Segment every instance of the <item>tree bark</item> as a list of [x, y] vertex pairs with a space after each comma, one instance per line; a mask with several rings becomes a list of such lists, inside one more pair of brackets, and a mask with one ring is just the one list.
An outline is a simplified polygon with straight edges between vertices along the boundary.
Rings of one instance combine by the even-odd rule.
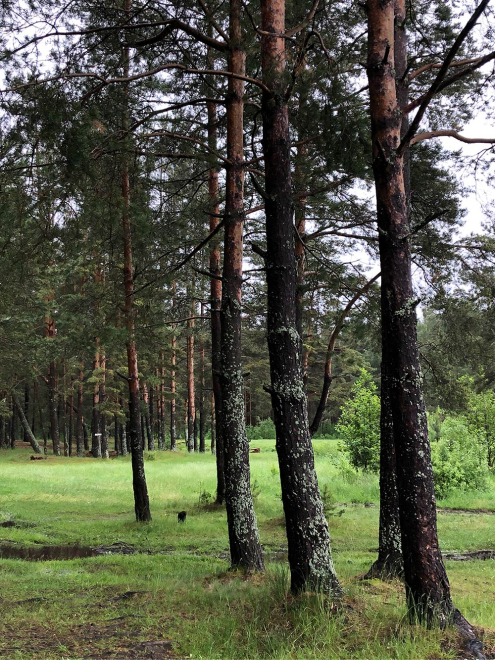
[[[26, 418], [27, 420], [29, 416], [29, 406], [30, 396], [29, 385], [27, 382], [24, 387], [24, 411]], [[28, 435], [28, 433], [24, 427], [24, 442], [28, 442], [30, 441]]]
[[68, 455], [72, 456], [73, 435], [74, 423], [74, 379], [71, 375], [71, 381], [69, 401], [69, 411], [68, 434]]
[[272, 405], [277, 436], [276, 444], [279, 461], [283, 503], [286, 521], [291, 579], [291, 588], [294, 593], [313, 588], [340, 596], [341, 588], [334, 569], [330, 547], [330, 539], [314, 467], [314, 458], [308, 424], [306, 399], [301, 360], [302, 350], [301, 336], [297, 330], [296, 291], [297, 270], [294, 241], [288, 110], [284, 87], [285, 67], [285, 40], [279, 36], [285, 32], [285, 0], [261, 0], [262, 32], [262, 59], [263, 81], [271, 91], [263, 90], [262, 105], [266, 192], [265, 208], [266, 218], [267, 253], [265, 261], [268, 292], [267, 328], [270, 360]]
[[171, 342], [172, 346], [171, 355], [171, 382], [170, 389], [171, 393], [170, 410], [170, 447], [171, 451], [177, 451], [176, 422], [176, 381], [175, 377], [176, 357], [176, 346], [175, 323], [172, 327], [172, 337]]
[[[187, 421], [188, 435], [187, 442], [188, 452], [193, 452], [197, 450], [196, 421], [196, 411], [195, 402], [196, 394], [195, 389], [194, 366], [194, 327], [195, 325], [194, 318], [195, 313], [193, 301], [187, 324], [187, 388], [188, 408]], [[191, 293], [194, 295], [194, 291]]]
[[43, 453], [32, 431], [24, 411], [21, 405], [17, 400], [14, 394], [12, 394], [12, 398], [13, 406], [19, 416], [25, 435], [28, 439], [27, 441], [30, 443], [32, 448], [35, 453], [39, 454]]
[[159, 370], [160, 380], [158, 406], [158, 446], [161, 451], [165, 450], [165, 380], [165, 369], [163, 352], [160, 352], [160, 366]]
[[216, 431], [215, 408], [215, 400], [213, 390], [211, 396], [211, 447], [210, 445], [211, 452], [214, 456], [216, 453]]
[[[101, 417], [99, 409], [100, 395], [100, 388], [98, 383], [95, 383], [93, 387], [92, 416], [91, 432], [92, 442], [91, 452], [94, 458], [101, 458]], [[93, 378], [99, 378], [98, 371], [99, 373], [100, 362], [99, 339], [96, 337], [95, 344], [96, 342], [95, 356], [93, 362]]]
[[61, 454], [60, 449], [59, 428], [57, 410], [56, 379], [56, 363], [52, 362], [49, 366], [48, 377], [48, 401], [49, 409], [50, 427], [53, 453], [58, 456]]
[[[206, 429], [205, 406], [205, 352], [204, 337], [202, 334], [200, 337], [200, 386], [199, 409], [199, 453], [205, 453], [205, 437]], [[201, 302], [201, 317], [204, 317], [204, 304]]]
[[[119, 425], [120, 439], [120, 444], [122, 456], [127, 456], [128, 452], [127, 432], [125, 419], [124, 422]], [[124, 403], [123, 399], [119, 396], [119, 405], [123, 413], [124, 411]]]
[[410, 231], [404, 180], [404, 163], [397, 150], [400, 143], [401, 115], [396, 89], [394, 51], [394, 3], [390, 0], [368, 0], [368, 71], [372, 133], [373, 167], [376, 189], [380, 257], [382, 276], [382, 313], [386, 321], [383, 327], [383, 341], [389, 353], [387, 376], [390, 380], [390, 397], [397, 468], [397, 484], [406, 595], [411, 619], [444, 626], [453, 618], [454, 613], [449, 584], [438, 544], [436, 509], [426, 416], [422, 393], [416, 329], [416, 304], [411, 275]]
[[[104, 409], [99, 412], [100, 420], [101, 444], [101, 456], [104, 460], [109, 458], [108, 435], [108, 424]], [[103, 351], [100, 356], [101, 382], [99, 388], [99, 397], [100, 405], [104, 404], [106, 399], [106, 358]]]
[[[388, 349], [388, 336], [392, 321], [387, 299], [382, 297], [381, 303], [382, 317], [381, 403], [380, 430], [380, 498], [379, 543], [378, 557], [365, 577], [387, 579], [403, 575], [403, 561], [402, 556], [398, 493], [396, 479], [396, 460], [394, 440], [393, 419], [391, 404], [391, 381], [388, 371], [391, 358]], [[396, 75], [397, 101], [402, 110], [408, 103], [408, 87], [406, 83], [407, 65], [407, 44], [405, 28], [406, 16], [405, 0], [395, 0], [394, 9], [394, 60]], [[410, 203], [410, 148], [404, 151], [403, 167], [404, 187], [408, 212]], [[407, 112], [402, 117], [400, 129], [401, 138], [406, 134], [409, 124]]]
[[[145, 474], [143, 453], [140, 437], [140, 412], [139, 379], [135, 334], [134, 280], [132, 257], [129, 166], [124, 148], [121, 185], [123, 210], [122, 217], [124, 270], [124, 291], [125, 295], [124, 312], [128, 336], [126, 345], [128, 366], [129, 410], [130, 418], [129, 423], [135, 508], [136, 521], [151, 521], [148, 493]], [[127, 102], [130, 88], [126, 85], [124, 91], [126, 105], [123, 115], [123, 128], [124, 134], [128, 134], [129, 124]], [[126, 45], [124, 49], [124, 77], [129, 78], [129, 49]], [[129, 0], [124, 0], [124, 7], [126, 15], [130, 15], [131, 5]]]
[[[221, 312], [221, 343], [222, 365], [221, 373], [224, 455], [225, 495], [232, 566], [256, 570], [265, 570], [250, 486], [249, 445], [245, 428], [243, 398], [244, 385], [241, 352], [241, 319], [243, 226], [244, 222], [243, 109], [244, 82], [229, 76], [227, 104], [227, 154], [229, 161], [226, 174], [226, 204], [222, 299]], [[228, 70], [234, 74], [245, 76], [245, 54], [242, 48], [241, 19], [241, 0], [230, 0], [230, 50], [228, 58]]]
[[144, 410], [143, 418], [146, 435], [148, 451], [155, 451], [155, 446], [153, 432], [151, 421], [149, 414], [150, 404], [150, 397], [148, 391], [148, 387], [144, 381], [142, 387], [143, 392], [143, 396]]
[[76, 426], [76, 453], [78, 457], [84, 456], [84, 441], [83, 418], [83, 392], [84, 370], [84, 363], [81, 361], [78, 378], [77, 403]]

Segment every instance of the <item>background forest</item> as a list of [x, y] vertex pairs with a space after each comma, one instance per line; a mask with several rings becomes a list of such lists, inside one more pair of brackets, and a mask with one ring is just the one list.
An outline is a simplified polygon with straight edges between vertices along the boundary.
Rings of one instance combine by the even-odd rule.
[[[195, 506], [199, 516], [227, 511], [206, 542], [198, 521], [190, 522], [191, 547], [223, 552], [227, 530], [231, 566], [272, 575], [268, 598], [288, 599], [288, 573], [274, 573], [267, 547], [288, 555], [291, 596], [312, 597], [308, 639], [349, 587], [347, 569], [332, 560], [328, 527], [356, 514], [344, 506], [381, 504], [378, 558], [366, 545], [376, 545], [376, 518], [355, 520], [363, 529], [356, 562], [369, 579], [405, 579], [404, 621], [442, 630], [454, 623], [470, 654], [484, 658], [478, 630], [489, 617], [454, 607], [437, 537], [435, 493], [444, 508], [493, 511], [495, 452], [495, 230], [493, 213], [495, 25], [491, 2], [342, 0], [230, 2], [156, 0], [4, 2], [0, 6], [0, 283], [0, 445], [4, 466], [7, 485], [30, 449], [53, 466], [91, 464], [80, 473], [98, 489], [106, 479], [120, 498], [132, 497], [137, 523], [150, 521], [149, 537], [128, 529], [133, 547], [156, 552], [172, 511]], [[265, 639], [254, 651], [244, 639], [242, 657], [320, 657], [307, 641], [286, 648], [278, 638], [272, 649]], [[196, 647], [197, 629], [186, 644], [158, 650], [216, 658], [233, 651], [224, 638]], [[439, 634], [432, 648], [400, 646], [390, 654], [454, 657], [459, 644]], [[354, 641], [330, 657], [381, 657], [385, 646], [362, 648]], [[92, 547], [121, 535], [112, 525], [87, 533]], [[463, 549], [492, 552], [493, 534], [481, 532]], [[5, 487], [5, 524], [27, 516], [23, 506], [11, 517], [9, 484]], [[54, 523], [54, 539], [79, 543], [83, 537]], [[476, 189], [490, 200], [477, 212], [467, 204]], [[163, 503], [154, 482], [160, 472], [171, 493]], [[183, 554], [187, 539], [181, 530], [172, 563]], [[15, 537], [9, 542], [49, 543], [46, 537]], [[493, 127], [491, 135], [470, 133], [476, 125]], [[24, 486], [34, 499], [43, 494], [27, 480]], [[478, 145], [474, 157], [459, 147], [464, 143]], [[264, 548], [259, 534], [275, 535]], [[276, 447], [279, 465], [267, 465]], [[74, 474], [74, 499], [82, 497]], [[292, 621], [295, 640], [302, 621]], [[130, 460], [133, 479], [123, 470]]]

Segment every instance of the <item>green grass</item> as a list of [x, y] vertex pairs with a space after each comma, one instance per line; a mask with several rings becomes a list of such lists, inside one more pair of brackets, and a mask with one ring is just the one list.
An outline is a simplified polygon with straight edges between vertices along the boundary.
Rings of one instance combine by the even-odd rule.
[[[337, 448], [334, 440], [314, 440], [319, 480], [335, 513], [329, 517], [336, 568], [346, 590], [345, 605], [336, 611], [322, 596], [311, 594], [295, 599], [289, 594], [285, 536], [277, 460], [273, 441], [255, 440], [262, 453], [251, 455], [252, 477], [260, 489], [255, 504], [268, 567], [265, 576], [249, 576], [228, 572], [228, 541], [224, 508], [199, 505], [200, 494], [215, 494], [215, 461], [211, 454], [157, 453], [146, 465], [153, 521], [145, 525], [134, 521], [130, 459], [105, 460], [48, 457], [45, 461], [30, 461], [28, 450], [0, 451], [0, 520], [14, 519], [21, 526], [0, 528], [0, 538], [28, 545], [108, 545], [120, 540], [142, 550], [141, 554], [45, 562], [0, 560], [0, 658], [37, 659], [99, 657], [149, 657], [141, 642], [170, 640], [175, 657], [212, 658], [445, 658], [461, 657], [454, 632], [429, 631], [407, 625], [401, 583], [362, 582], [357, 578], [367, 570], [376, 556], [378, 525], [378, 482], [376, 476], [341, 474], [332, 460]], [[473, 624], [486, 628], [487, 647], [495, 653], [495, 561], [447, 562], [455, 602]], [[495, 549], [495, 514], [439, 513], [439, 534], [443, 550]], [[495, 510], [495, 480], [488, 491], [457, 494], [438, 504], [444, 507]], [[177, 524], [177, 511], [187, 510], [187, 524]]]

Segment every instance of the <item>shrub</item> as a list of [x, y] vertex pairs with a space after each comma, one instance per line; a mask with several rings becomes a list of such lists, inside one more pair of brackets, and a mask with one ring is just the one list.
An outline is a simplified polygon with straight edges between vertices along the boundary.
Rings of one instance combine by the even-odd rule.
[[380, 407], [380, 400], [376, 393], [377, 389], [370, 374], [363, 368], [352, 389], [352, 398], [342, 406], [340, 420], [336, 427], [337, 432], [341, 438], [340, 448], [347, 453], [352, 466], [357, 469], [361, 468], [367, 471], [376, 472], [379, 468]]
[[480, 490], [486, 487], [488, 473], [484, 448], [480, 436], [474, 429], [469, 427], [467, 420], [462, 416], [447, 415], [440, 428], [440, 439], [432, 444], [432, 460], [436, 495], [440, 498], [444, 497], [453, 490]]
[[247, 426], [247, 436], [249, 440], [270, 439], [276, 439], [275, 426], [273, 420], [270, 418], [261, 421], [258, 417], [257, 424], [254, 426]]

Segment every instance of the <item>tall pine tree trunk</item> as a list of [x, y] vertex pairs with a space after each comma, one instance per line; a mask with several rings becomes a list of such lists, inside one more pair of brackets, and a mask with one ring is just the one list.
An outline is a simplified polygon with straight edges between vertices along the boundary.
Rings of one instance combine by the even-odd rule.
[[[101, 450], [101, 457], [105, 459], [109, 458], [108, 433], [108, 424], [104, 409], [100, 413]], [[101, 382], [99, 388], [99, 397], [100, 405], [104, 404], [106, 399], [106, 358], [103, 351], [100, 356]]]
[[387, 364], [386, 373], [390, 386], [390, 405], [397, 464], [397, 484], [406, 594], [411, 619], [445, 625], [454, 615], [449, 584], [438, 544], [436, 509], [426, 415], [423, 399], [416, 329], [415, 296], [412, 285], [410, 235], [402, 156], [397, 154], [401, 132], [401, 114], [395, 79], [394, 18], [394, 4], [392, 0], [368, 0], [368, 71], [372, 132], [373, 166], [376, 189], [382, 286], [383, 342], [387, 344]]
[[164, 413], [165, 409], [165, 381], [164, 383], [165, 374], [164, 357], [163, 352], [160, 352], [160, 366], [156, 373], [159, 375], [160, 383], [157, 393], [158, 397], [158, 444], [159, 450], [165, 450], [165, 417]]
[[[205, 348], [203, 335], [201, 335], [200, 340], [200, 386], [199, 409], [199, 449], [200, 453], [205, 453], [205, 437], [206, 429], [205, 406]], [[204, 317], [204, 304], [201, 302], [201, 317]]]
[[[194, 303], [193, 301], [187, 324], [187, 394], [188, 402], [187, 425], [188, 432], [187, 443], [188, 452], [197, 451], [196, 420], [196, 408], [195, 404], [196, 394], [195, 390], [194, 357], [194, 329], [195, 325], [194, 318]], [[191, 293], [194, 297], [194, 288]]]
[[[98, 383], [95, 383], [93, 387], [92, 416], [91, 430], [92, 444], [91, 451], [94, 458], [101, 458], [101, 417], [99, 408], [100, 398], [100, 388]], [[93, 378], [99, 379], [100, 359], [99, 338], [95, 338], [96, 345], [95, 356], [93, 362]]]
[[[24, 387], [24, 413], [27, 420], [29, 417], [29, 408], [30, 394], [29, 385], [27, 382]], [[24, 439], [23, 437], [24, 442], [30, 442], [29, 434], [25, 427], [24, 427]]]
[[[396, 462], [391, 401], [391, 380], [388, 370], [391, 358], [388, 349], [388, 330], [392, 321], [387, 297], [382, 296], [381, 302], [382, 320], [381, 400], [380, 431], [380, 498], [379, 543], [378, 557], [368, 572], [367, 577], [377, 577], [388, 579], [401, 575], [403, 571], [398, 495], [396, 479]], [[407, 68], [407, 45], [405, 28], [406, 16], [405, 0], [394, 0], [394, 62], [396, 74], [397, 99], [401, 109], [408, 104], [408, 88], [406, 80]], [[407, 210], [410, 204], [410, 148], [404, 152], [403, 171]], [[400, 131], [401, 137], [406, 134], [409, 123], [407, 114], [403, 114]]]
[[175, 371], [176, 363], [176, 345], [175, 324], [172, 325], [171, 354], [170, 390], [171, 394], [170, 409], [170, 447], [171, 451], [176, 451], [177, 447], [176, 424], [176, 381], [175, 377], [176, 375]]
[[[127, 341], [126, 345], [128, 369], [129, 403], [129, 424], [135, 508], [135, 512], [137, 521], [147, 521], [151, 520], [148, 491], [145, 476], [143, 450], [141, 445], [140, 430], [140, 412], [139, 377], [135, 333], [134, 277], [132, 255], [130, 203], [130, 187], [128, 157], [125, 151], [128, 141], [124, 142], [124, 152], [122, 166], [121, 188], [123, 209], [122, 216], [124, 271], [124, 313], [127, 330]], [[124, 46], [124, 77], [129, 77], [129, 48]], [[127, 135], [129, 127], [128, 108], [126, 107], [123, 114], [123, 132]], [[125, 0], [124, 6], [126, 15], [130, 16], [130, 0]], [[129, 90], [127, 84], [124, 89], [125, 100], [127, 105]]]
[[73, 435], [74, 425], [74, 379], [71, 375], [71, 382], [69, 400], [68, 404], [69, 408], [68, 434], [68, 455], [72, 456]]
[[307, 415], [307, 404], [301, 363], [302, 351], [301, 337], [297, 329], [296, 298], [297, 267], [294, 246], [293, 210], [291, 180], [288, 108], [285, 96], [285, 39], [277, 35], [285, 33], [285, 2], [281, 0], [261, 0], [262, 28], [262, 55], [263, 81], [271, 91], [263, 91], [262, 105], [266, 192], [265, 206], [266, 218], [267, 253], [265, 259], [268, 294], [267, 323], [271, 378], [270, 390], [277, 438], [276, 443], [279, 460], [283, 502], [286, 522], [292, 591], [296, 593], [308, 589], [316, 589], [339, 596], [341, 589], [333, 566], [328, 528], [318, 487]]
[[84, 454], [84, 441], [83, 418], [83, 392], [84, 370], [84, 363], [81, 361], [78, 378], [77, 401], [76, 430], [76, 453], [78, 457], [82, 457]]
[[[222, 362], [221, 377], [223, 422], [225, 493], [231, 560], [232, 566], [258, 570], [264, 570], [262, 553], [250, 487], [249, 445], [245, 427], [243, 403], [243, 391], [244, 387], [241, 351], [241, 316], [243, 229], [244, 220], [243, 109], [244, 82], [229, 76], [227, 104], [227, 153], [229, 161], [226, 174], [225, 234], [221, 318], [221, 344]], [[245, 54], [242, 48], [241, 19], [241, 0], [230, 0], [230, 50], [228, 60], [228, 68], [230, 72], [241, 76], [245, 75]]]
[[[53, 360], [49, 365], [47, 382], [48, 390], [48, 402], [50, 426], [50, 433], [52, 441], [52, 450], [55, 455], [60, 455], [60, 449], [59, 430], [57, 410], [56, 375], [56, 364]], [[45, 317], [45, 338], [53, 340], [56, 334], [55, 323], [50, 314]], [[49, 294], [48, 300], [53, 300], [53, 294]]]

